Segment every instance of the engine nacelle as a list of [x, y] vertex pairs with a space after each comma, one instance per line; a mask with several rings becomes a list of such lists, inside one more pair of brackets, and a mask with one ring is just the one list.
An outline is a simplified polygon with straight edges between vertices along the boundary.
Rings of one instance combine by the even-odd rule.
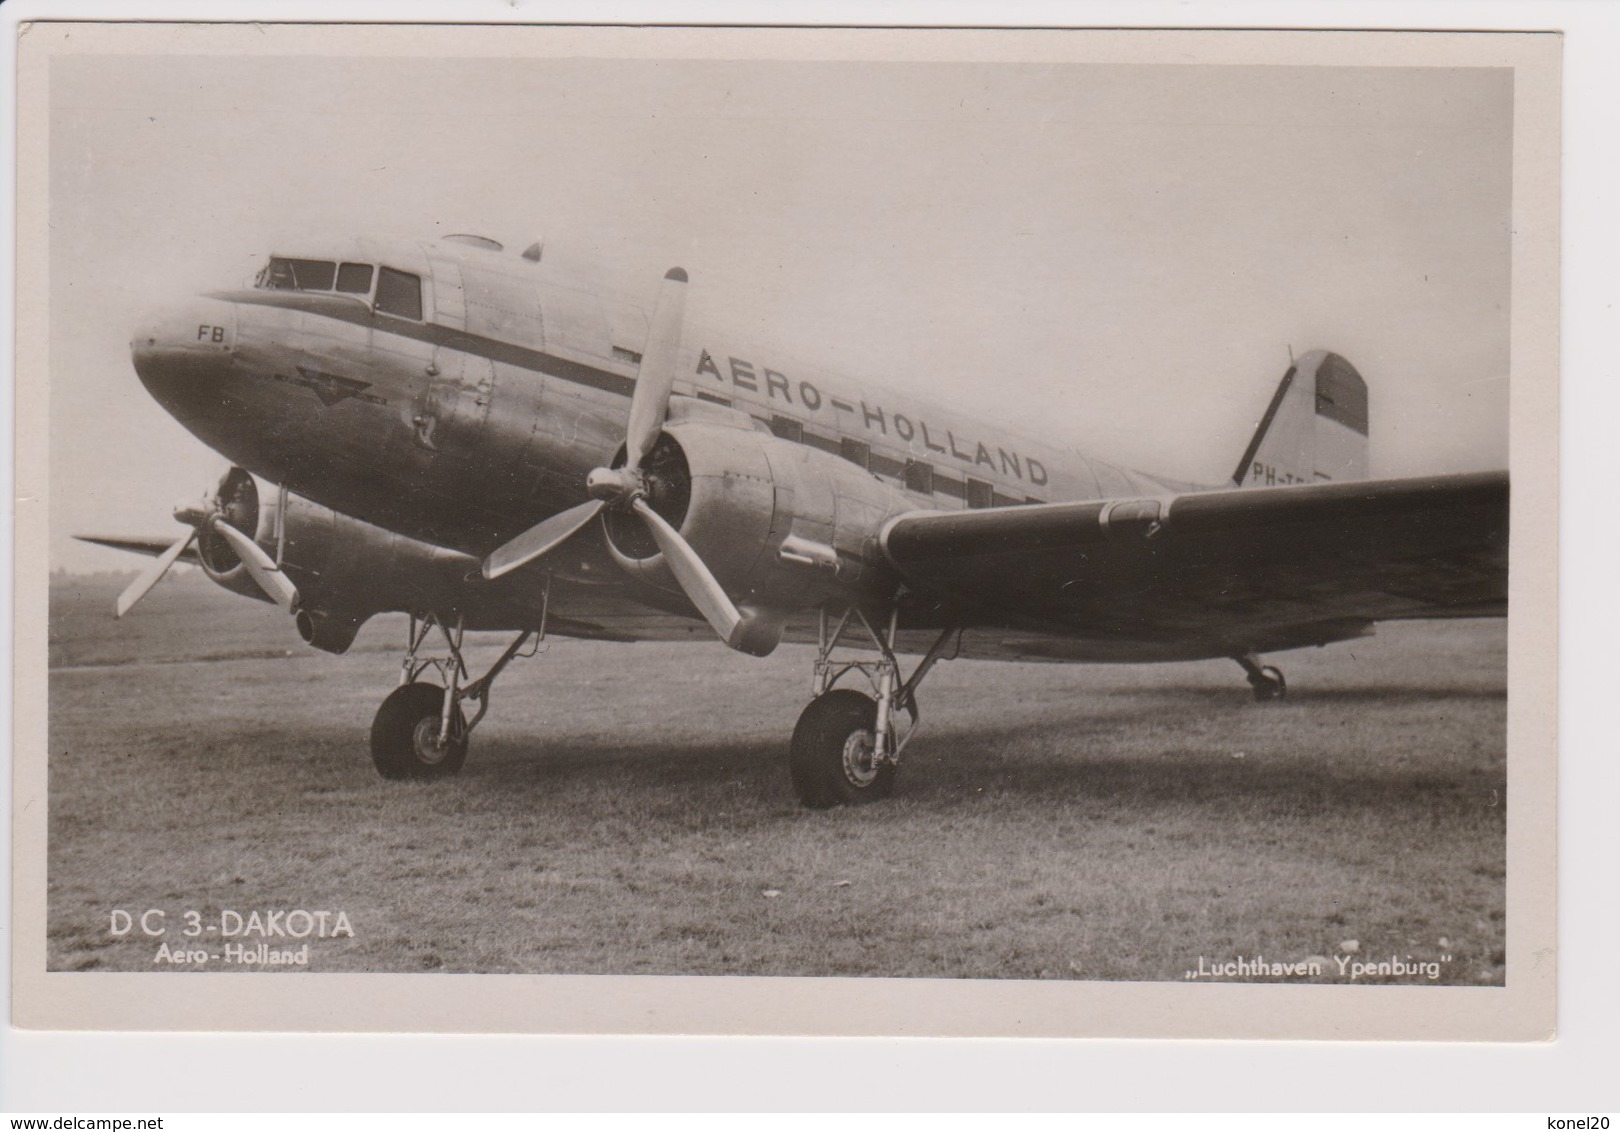
[[[871, 543], [885, 518], [915, 506], [901, 493], [848, 460], [771, 434], [693, 415], [668, 424], [645, 465], [650, 479], [649, 504], [681, 532], [746, 614], [771, 620], [773, 613], [811, 607], [882, 570]], [[610, 551], [622, 569], [663, 589], [679, 589], [642, 523], [630, 513], [608, 512], [606, 526]]]
[[[465, 600], [464, 580], [479, 567], [476, 559], [384, 530], [294, 495], [260, 484], [241, 467], [232, 467], [221, 481], [216, 504], [223, 519], [244, 532], [251, 532], [256, 542], [275, 560], [300, 591], [296, 618], [299, 635], [312, 646], [335, 654], [347, 651], [364, 622], [379, 612], [453, 608]], [[203, 568], [212, 580], [231, 591], [269, 601], [224, 538], [205, 527], [199, 534], [198, 553]]]
[[275, 502], [267, 509], [256, 539], [274, 556], [279, 541], [282, 567], [300, 590], [300, 605], [296, 620], [299, 633], [309, 645], [335, 654], [347, 651], [364, 622], [379, 612], [453, 608], [465, 599], [462, 582], [477, 569], [477, 561], [468, 556], [398, 535], [289, 493], [278, 533]]

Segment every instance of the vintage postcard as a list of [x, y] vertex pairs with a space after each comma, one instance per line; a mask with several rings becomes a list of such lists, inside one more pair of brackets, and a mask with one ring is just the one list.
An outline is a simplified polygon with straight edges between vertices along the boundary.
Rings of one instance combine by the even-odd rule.
[[54, 1029], [1544, 1040], [1554, 1034], [1559, 36], [1552, 34], [210, 24], [37, 21], [19, 27], [14, 1024]]

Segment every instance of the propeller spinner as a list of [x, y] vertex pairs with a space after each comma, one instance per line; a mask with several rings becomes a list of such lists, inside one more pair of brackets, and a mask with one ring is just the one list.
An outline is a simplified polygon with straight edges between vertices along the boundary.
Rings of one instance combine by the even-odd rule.
[[608, 507], [637, 514], [657, 545], [677, 583], [722, 640], [734, 648], [754, 649], [748, 640], [747, 623], [704, 562], [681, 534], [648, 504], [647, 460], [662, 432], [675, 379], [684, 312], [686, 272], [677, 266], [666, 273], [657, 302], [631, 404], [625, 442], [626, 461], [617, 468], [599, 467], [588, 474], [585, 487], [593, 498], [548, 518], [495, 550], [483, 563], [483, 576], [492, 580], [538, 560], [569, 540]]

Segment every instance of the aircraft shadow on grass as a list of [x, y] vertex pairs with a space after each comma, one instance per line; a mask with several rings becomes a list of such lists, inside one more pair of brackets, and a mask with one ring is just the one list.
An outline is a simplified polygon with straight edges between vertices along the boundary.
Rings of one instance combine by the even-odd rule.
[[[1384, 819], [1430, 816], [1499, 806], [1505, 794], [1505, 771], [1500, 754], [1485, 752], [1440, 763], [1428, 755], [1458, 741], [1446, 738], [1392, 740], [1385, 752], [1308, 749], [1312, 740], [1263, 740], [1252, 751], [1197, 745], [1168, 731], [1161, 746], [1146, 751], [1136, 729], [1111, 727], [1094, 719], [1058, 737], [1049, 721], [1025, 726], [962, 729], [920, 738], [907, 775], [909, 805], [928, 808], [1015, 797], [1032, 806], [1078, 803], [1137, 819], [1161, 807], [1253, 812], [1281, 817], [1377, 812]], [[620, 796], [643, 791], [652, 799], [702, 799], [724, 793], [727, 809], [740, 798], [764, 808], [792, 802], [773, 774], [775, 751], [769, 740], [741, 739], [691, 744], [613, 741], [601, 736], [554, 734], [545, 738], [491, 735], [483, 759], [463, 772], [495, 790], [478, 796], [543, 807], [598, 789]], [[280, 762], [292, 772], [283, 786], [315, 806], [321, 797], [372, 785], [352, 738], [314, 726], [271, 732], [258, 728], [219, 736], [219, 746], [282, 752]], [[453, 782], [431, 779], [413, 785], [413, 793], [463, 795]], [[1478, 691], [1434, 700], [1485, 698]], [[386, 796], [391, 789], [377, 782], [375, 792]], [[266, 795], [283, 789], [267, 780]]]

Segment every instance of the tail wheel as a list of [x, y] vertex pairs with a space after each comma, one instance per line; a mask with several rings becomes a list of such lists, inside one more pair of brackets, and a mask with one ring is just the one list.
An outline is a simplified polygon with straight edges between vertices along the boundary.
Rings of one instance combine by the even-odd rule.
[[1260, 669], [1261, 680], [1253, 682], [1254, 696], [1257, 701], [1264, 702], [1284, 699], [1286, 695], [1286, 681], [1281, 670], [1273, 666], [1265, 666]]
[[790, 751], [790, 770], [795, 793], [807, 808], [823, 809], [842, 804], [857, 804], [883, 799], [894, 791], [895, 763], [878, 759], [875, 748], [876, 704], [870, 697], [850, 689], [838, 689], [826, 693], [811, 702], [801, 714], [793, 736]]
[[453, 709], [449, 736], [442, 744], [439, 739], [445, 690], [436, 684], [409, 683], [397, 688], [384, 700], [374, 719], [370, 739], [372, 758], [379, 773], [386, 779], [430, 778], [453, 775], [459, 771], [465, 762], [468, 746], [466, 722], [459, 706]]

